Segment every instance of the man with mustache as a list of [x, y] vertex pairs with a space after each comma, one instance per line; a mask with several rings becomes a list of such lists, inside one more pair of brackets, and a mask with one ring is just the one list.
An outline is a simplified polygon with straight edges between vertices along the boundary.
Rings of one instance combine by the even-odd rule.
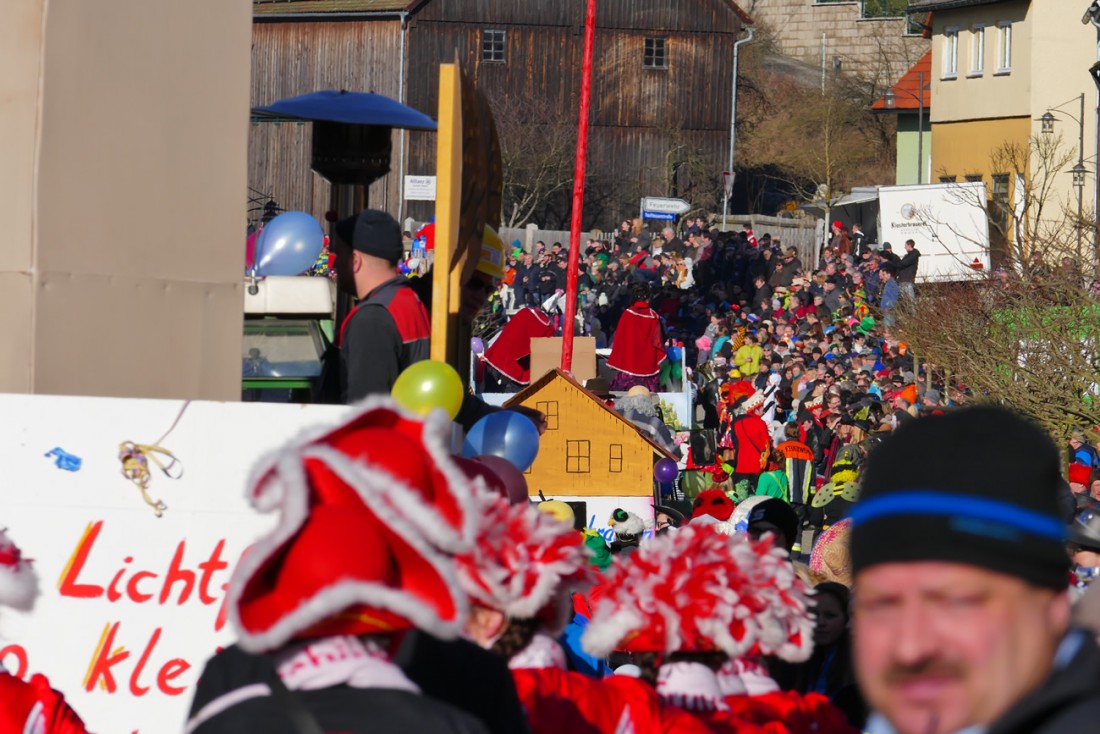
[[1096, 730], [1100, 717], [1100, 650], [1090, 635], [1070, 629], [1065, 530], [1058, 506], [1060, 464], [1057, 449], [1043, 430], [1014, 414], [994, 407], [978, 407], [906, 423], [871, 454], [864, 477], [861, 498], [852, 511], [851, 555], [855, 580], [853, 625], [855, 670], [868, 703], [876, 713], [867, 729], [875, 734], [1055, 734]]

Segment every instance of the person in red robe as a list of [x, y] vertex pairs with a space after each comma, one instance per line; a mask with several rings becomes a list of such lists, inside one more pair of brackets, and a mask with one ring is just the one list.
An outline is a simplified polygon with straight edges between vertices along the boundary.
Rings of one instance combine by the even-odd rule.
[[530, 383], [531, 376], [530, 371], [531, 343], [532, 339], [550, 337], [554, 335], [554, 329], [550, 319], [540, 308], [524, 307], [515, 313], [508, 321], [499, 335], [486, 350], [484, 360], [504, 378], [514, 384], [506, 387], [525, 386]]
[[[66, 703], [63, 695], [51, 687], [47, 678], [40, 674], [33, 674], [27, 682], [8, 672], [0, 664], [0, 734], [87, 734], [81, 719]], [[38, 593], [38, 580], [29, 560], [24, 558], [20, 549], [10, 540], [5, 532], [0, 531], [0, 605], [26, 612], [32, 609]]]
[[648, 287], [643, 284], [637, 284], [632, 288], [633, 304], [624, 311], [618, 322], [614, 335], [611, 354], [606, 364], [617, 372], [611, 384], [612, 390], [625, 391], [636, 385], [644, 386], [652, 392], [657, 392], [660, 363], [666, 356], [662, 326], [659, 315], [648, 303]]

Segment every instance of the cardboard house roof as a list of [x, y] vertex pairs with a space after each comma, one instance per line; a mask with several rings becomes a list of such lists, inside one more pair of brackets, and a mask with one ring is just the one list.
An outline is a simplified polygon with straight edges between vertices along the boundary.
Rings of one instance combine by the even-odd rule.
[[559, 378], [571, 384], [590, 399], [594, 404], [618, 421], [631, 429], [650, 446], [658, 455], [675, 460], [676, 458], [659, 445], [646, 433], [632, 422], [625, 418], [594, 395], [569, 375], [560, 369], [556, 368], [547, 372], [539, 379], [532, 382], [524, 389], [514, 395], [503, 404], [505, 408], [521, 403], [527, 398], [540, 390], [555, 379]]

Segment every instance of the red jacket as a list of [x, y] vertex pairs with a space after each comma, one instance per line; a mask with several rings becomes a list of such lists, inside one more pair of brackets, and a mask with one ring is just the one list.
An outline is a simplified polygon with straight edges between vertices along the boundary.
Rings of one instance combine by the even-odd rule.
[[0, 734], [23, 734], [41, 731], [47, 734], [87, 734], [82, 721], [65, 702], [63, 695], [51, 688], [46, 677], [35, 673], [27, 683], [8, 673], [0, 673]]

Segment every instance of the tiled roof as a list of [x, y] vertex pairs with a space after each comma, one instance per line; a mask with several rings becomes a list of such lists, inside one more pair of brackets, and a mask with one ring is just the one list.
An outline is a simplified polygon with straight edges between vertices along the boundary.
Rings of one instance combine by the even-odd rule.
[[[923, 107], [927, 110], [931, 107], [930, 87], [932, 79], [931, 68], [931, 49], [890, 88], [895, 92], [895, 101], [893, 107], [887, 107], [885, 97], [880, 97], [871, 106], [871, 110], [882, 111], [892, 110], [918, 111], [921, 105], [918, 98], [923, 97]], [[922, 93], [919, 90], [922, 71], [925, 87]]]
[[419, 3], [415, 0], [253, 0], [253, 15], [312, 13], [330, 13], [353, 12], [365, 13], [406, 11]]

